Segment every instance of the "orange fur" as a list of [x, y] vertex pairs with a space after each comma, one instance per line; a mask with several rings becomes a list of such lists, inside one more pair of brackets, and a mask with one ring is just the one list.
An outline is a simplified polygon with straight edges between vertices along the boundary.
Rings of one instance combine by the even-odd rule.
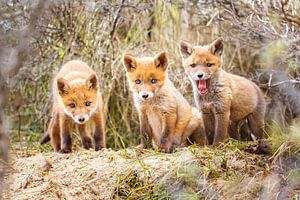
[[102, 108], [103, 104], [97, 77], [95, 72], [84, 62], [78, 60], [74, 60], [68, 62], [64, 65], [56, 76], [53, 83], [53, 97], [52, 116], [45, 138], [49, 135], [54, 149], [55, 151], [59, 151], [65, 153], [71, 152], [72, 147], [71, 135], [74, 123], [78, 126], [78, 130], [83, 143], [84, 148], [88, 149], [92, 147], [92, 140], [86, 130], [87, 122], [91, 121], [94, 122], [94, 143], [95, 151], [105, 147], [104, 119]]
[[201, 114], [197, 109], [192, 108], [168, 78], [167, 74], [168, 60], [166, 53], [162, 52], [153, 58], [136, 58], [126, 54], [123, 59], [123, 64], [126, 70], [130, 88], [133, 93], [135, 105], [137, 109], [139, 116], [141, 131], [142, 133], [146, 133], [152, 141], [153, 146], [157, 146], [160, 151], [165, 152], [172, 152], [177, 147], [186, 145], [190, 137], [193, 142], [197, 142], [201, 144], [206, 144], [206, 138]]
[[[223, 50], [223, 40], [219, 38], [209, 45], [205, 46], [193, 46], [185, 42], [181, 42], [180, 47], [183, 65], [193, 87], [195, 101], [197, 106], [203, 113], [205, 127], [210, 143], [217, 144], [230, 136], [236, 139], [240, 139], [237, 129], [239, 122], [247, 119], [249, 125], [252, 132], [256, 137], [261, 138], [263, 137], [264, 118], [266, 106], [265, 100], [262, 93], [257, 85], [245, 78], [225, 72], [221, 67], [222, 66], [221, 57]], [[229, 130], [229, 124], [232, 124], [231, 131]]]

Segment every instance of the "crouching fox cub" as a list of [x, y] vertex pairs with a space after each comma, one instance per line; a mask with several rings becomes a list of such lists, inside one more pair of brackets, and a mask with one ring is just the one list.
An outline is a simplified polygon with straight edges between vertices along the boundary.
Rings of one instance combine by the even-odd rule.
[[71, 136], [73, 125], [76, 124], [78, 128], [79, 132], [84, 148], [88, 149], [92, 147], [92, 140], [87, 132], [87, 122], [92, 121], [94, 128], [94, 132], [93, 136], [94, 140], [94, 145], [95, 151], [105, 147], [104, 121], [103, 117], [102, 100], [97, 76], [95, 72], [84, 62], [78, 60], [68, 61], [65, 65], [63, 65], [53, 82], [53, 94], [52, 117], [47, 132], [41, 140], [41, 144], [48, 142], [50, 140], [55, 151], [59, 151], [63, 153], [71, 152], [72, 148]]
[[[226, 138], [230, 136], [239, 140], [240, 136], [234, 126], [246, 119], [253, 134], [259, 138], [263, 137], [264, 115], [265, 115], [266, 105], [265, 100], [261, 91], [258, 86], [245, 78], [225, 72], [222, 68], [221, 56], [223, 51], [223, 40], [220, 38], [206, 46], [193, 46], [186, 42], [180, 42], [180, 48], [183, 65], [193, 87], [194, 97], [198, 108], [201, 109], [209, 142], [215, 144], [221, 142]], [[232, 131], [228, 132], [229, 124]]]
[[206, 144], [206, 137], [201, 114], [196, 108], [192, 108], [177, 89], [174, 86], [167, 76], [168, 58], [166, 52], [161, 52], [153, 58], [149, 57], [143, 58], [136, 58], [130, 55], [125, 55], [123, 58], [123, 64], [127, 72], [127, 77], [129, 82], [129, 86], [133, 94], [134, 101], [139, 117], [141, 132], [146, 133], [151, 140], [154, 147], [158, 147], [159, 150], [163, 152], [172, 152], [177, 147], [184, 146], [190, 141], [202, 144]]

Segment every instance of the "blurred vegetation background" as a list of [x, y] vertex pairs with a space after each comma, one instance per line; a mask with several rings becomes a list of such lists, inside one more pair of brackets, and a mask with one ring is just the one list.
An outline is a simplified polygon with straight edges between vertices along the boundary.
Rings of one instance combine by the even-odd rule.
[[[68, 1], [36, 1], [26, 0], [22, 1], [8, 0], [0, 2], [0, 44], [3, 52], [17, 48], [26, 40], [19, 53], [23, 53], [21, 65], [11, 78], [4, 83], [10, 92], [5, 105], [10, 128], [9, 130], [12, 150], [50, 149], [50, 145], [43, 147], [38, 145], [39, 138], [46, 132], [50, 117], [51, 94], [50, 87], [52, 79], [63, 64], [71, 59], [81, 59], [89, 64], [98, 74], [100, 78], [103, 97], [105, 104], [107, 146], [116, 149], [137, 145], [139, 137], [139, 127], [138, 120], [121, 61], [122, 56], [125, 52], [138, 56], [151, 56], [163, 50], [168, 51], [170, 59], [169, 76], [176, 86], [192, 104], [194, 104], [190, 85], [182, 67], [178, 45], [180, 40], [185, 40], [195, 44], [207, 44], [216, 38], [221, 36], [225, 39], [224, 69], [230, 72], [241, 75], [260, 83], [257, 77], [264, 70], [276, 69], [287, 74], [289, 78], [295, 80], [298, 76], [298, 70], [300, 58], [300, 39], [299, 35], [300, 21], [300, 2], [296, 0], [284, 0], [262, 1], [242, 0], [238, 1], [224, 0], [173, 1], [143, 0], [107, 0], [99, 1], [95, 0], [87, 1], [80, 0]], [[270, 82], [268, 75], [263, 84]], [[73, 138], [80, 144], [76, 133]], [[24, 33], [23, 30], [29, 26], [30, 30]], [[283, 111], [278, 111], [280, 115], [284, 115]], [[5, 60], [12, 58], [6, 55]]]

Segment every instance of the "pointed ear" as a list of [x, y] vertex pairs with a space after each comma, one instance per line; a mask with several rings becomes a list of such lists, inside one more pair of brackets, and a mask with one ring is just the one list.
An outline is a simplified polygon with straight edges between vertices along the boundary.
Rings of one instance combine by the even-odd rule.
[[192, 45], [187, 42], [183, 41], [181, 41], [179, 46], [181, 55], [184, 59], [188, 57], [192, 54], [193, 49]]
[[90, 75], [90, 77], [86, 80], [86, 84], [89, 88], [90, 89], [94, 89], [98, 88], [98, 83], [97, 76], [94, 74]]
[[155, 56], [154, 61], [154, 63], [157, 68], [161, 68], [162, 69], [165, 71], [167, 69], [168, 65], [168, 57], [166, 52], [164, 51], [162, 52], [161, 52]]
[[135, 57], [131, 56], [132, 55], [125, 54], [123, 58], [123, 65], [125, 68], [127, 72], [131, 72], [135, 70], [136, 69], [136, 65], [137, 65]]
[[210, 50], [212, 54], [219, 56], [221, 56], [223, 52], [223, 39], [221, 38], [216, 39], [215, 42], [214, 40], [210, 46]]
[[60, 95], [67, 94], [69, 89], [69, 86], [67, 82], [68, 82], [67, 80], [63, 78], [59, 78], [58, 80], [57, 78], [57, 87]]

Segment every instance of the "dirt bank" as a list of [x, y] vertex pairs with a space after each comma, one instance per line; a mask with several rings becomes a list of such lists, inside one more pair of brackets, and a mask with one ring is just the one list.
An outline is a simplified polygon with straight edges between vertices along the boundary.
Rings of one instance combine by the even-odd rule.
[[191, 147], [180, 150], [172, 154], [163, 154], [148, 150], [131, 149], [116, 151], [107, 149], [98, 152], [81, 150], [70, 154], [50, 153], [39, 154], [28, 157], [13, 157], [9, 178], [10, 190], [4, 195], [5, 199], [79, 199], [197, 199], [205, 198], [210, 199], [271, 199], [281, 197], [281, 199], [294, 197], [298, 192], [288, 187], [283, 187], [286, 183], [281, 175], [271, 163], [268, 156], [250, 154], [230, 145], [219, 148], [205, 147]]

